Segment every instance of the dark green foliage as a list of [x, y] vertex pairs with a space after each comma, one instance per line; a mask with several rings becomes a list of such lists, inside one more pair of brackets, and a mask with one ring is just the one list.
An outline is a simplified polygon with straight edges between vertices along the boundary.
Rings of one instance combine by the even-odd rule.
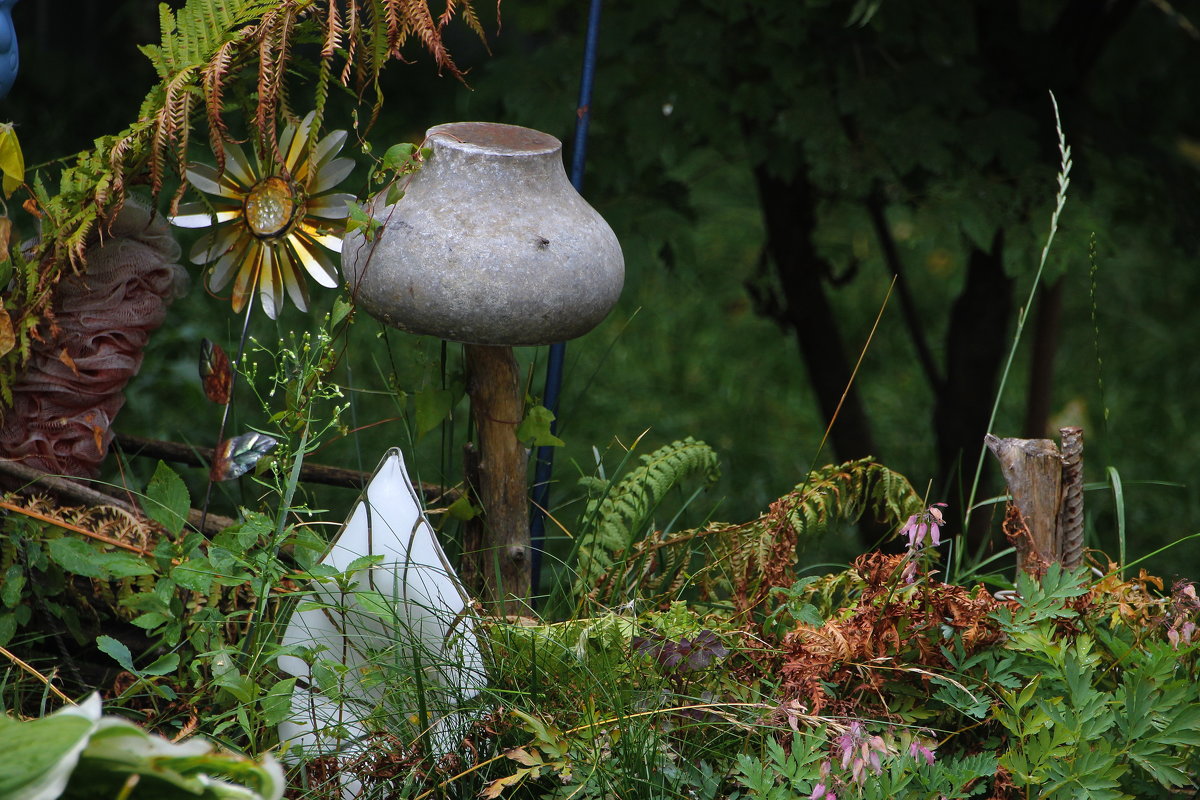
[[689, 437], [639, 457], [640, 464], [629, 471], [614, 485], [603, 484], [593, 487], [594, 494], [584, 512], [576, 545], [578, 578], [577, 591], [585, 591], [610, 570], [617, 560], [630, 554], [634, 545], [651, 533], [652, 518], [659, 505], [670, 490], [689, 477], [699, 477], [707, 485], [711, 485], [719, 475], [717, 453], [707, 445]]

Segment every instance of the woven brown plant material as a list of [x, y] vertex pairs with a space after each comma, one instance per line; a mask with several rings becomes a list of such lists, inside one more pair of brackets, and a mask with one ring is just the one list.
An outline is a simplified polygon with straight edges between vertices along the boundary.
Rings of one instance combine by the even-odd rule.
[[187, 273], [177, 262], [180, 252], [164, 218], [146, 206], [129, 199], [103, 236], [86, 251], [87, 272], [63, 278], [56, 292], [52, 324], [44, 323], [38, 332], [26, 372], [13, 388], [13, 407], [5, 412], [0, 434], [0, 455], [53, 474], [90, 478], [97, 473], [113, 435], [110, 425], [125, 402], [123, 390], [142, 365], [142, 352], [151, 332], [163, 323], [168, 305], [187, 290]]

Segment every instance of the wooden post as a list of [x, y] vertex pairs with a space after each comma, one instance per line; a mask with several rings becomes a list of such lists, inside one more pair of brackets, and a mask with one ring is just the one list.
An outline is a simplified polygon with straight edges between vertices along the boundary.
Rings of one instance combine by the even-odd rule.
[[1060, 563], [1069, 568], [1079, 567], [1083, 559], [1083, 487], [1082, 464], [1083, 431], [1075, 426], [1060, 429], [1063, 447], [1062, 453], [1051, 439], [998, 438], [988, 433], [984, 442], [999, 461], [1012, 499], [1005, 522], [1005, 532], [1016, 549], [1018, 568], [1035, 575], [1041, 575], [1050, 563]]
[[522, 419], [523, 405], [518, 367], [511, 347], [467, 344], [465, 348], [468, 392], [471, 399], [471, 411], [479, 444], [479, 496], [483, 506], [484, 541], [481, 555], [486, 599], [502, 602], [504, 614], [520, 614], [530, 591], [531, 553], [527, 483], [527, 452], [515, 434]]
[[1061, 499], [1061, 481], [1062, 461], [1057, 447], [1051, 439], [999, 438], [987, 433], [985, 443], [999, 461], [1012, 499], [1011, 506], [1019, 513], [1025, 532], [1020, 531], [1021, 525], [1005, 525], [1017, 551], [1018, 568], [1035, 574], [1041, 573], [1050, 562], [1059, 560], [1060, 548], [1057, 536], [1057, 524]]

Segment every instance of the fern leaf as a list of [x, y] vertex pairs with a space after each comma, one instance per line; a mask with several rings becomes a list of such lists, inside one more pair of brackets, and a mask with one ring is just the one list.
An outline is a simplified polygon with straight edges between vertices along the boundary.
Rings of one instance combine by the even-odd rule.
[[690, 477], [698, 476], [709, 486], [719, 478], [717, 454], [707, 444], [688, 437], [641, 457], [641, 464], [628, 473], [602, 496], [594, 499], [589, 503], [584, 515], [587, 529], [580, 537], [577, 544], [579, 577], [577, 586], [582, 589], [593, 585], [622, 553], [629, 552], [636, 541], [644, 535], [655, 510], [671, 488]]

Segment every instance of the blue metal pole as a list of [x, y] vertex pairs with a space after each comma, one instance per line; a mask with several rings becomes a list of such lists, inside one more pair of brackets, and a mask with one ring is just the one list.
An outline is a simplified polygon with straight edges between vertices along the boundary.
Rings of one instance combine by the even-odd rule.
[[[591, 0], [589, 11], [571, 163], [570, 179], [577, 192], [582, 192], [590, 109], [595, 70], [602, 0]], [[532, 594], [536, 596], [539, 589], [545, 534], [546, 511], [549, 507], [549, 493], [553, 467], [554, 447], [542, 446], [537, 449], [531, 516], [532, 574]], [[560, 342], [550, 345], [547, 363], [543, 403], [556, 417], [551, 424], [551, 432], [556, 434], [558, 427], [559, 402], [566, 345]]]

